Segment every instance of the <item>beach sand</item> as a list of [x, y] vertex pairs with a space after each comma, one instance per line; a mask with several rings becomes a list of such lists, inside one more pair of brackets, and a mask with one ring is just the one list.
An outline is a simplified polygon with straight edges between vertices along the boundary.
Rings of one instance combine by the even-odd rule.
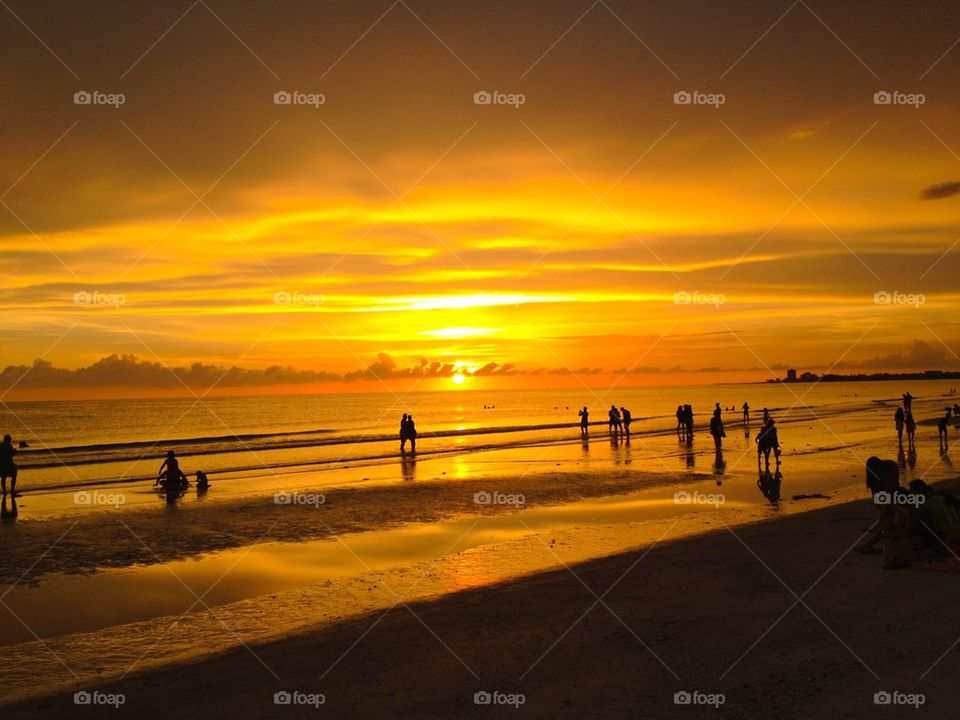
[[[791, 718], [916, 716], [913, 706], [876, 707], [874, 692], [924, 693], [923, 716], [954, 716], [960, 651], [950, 651], [960, 635], [955, 618], [956, 576], [919, 570], [883, 571], [880, 558], [850, 551], [875, 514], [866, 499], [673, 541], [669, 537], [635, 550], [494, 585], [449, 594], [439, 599], [398, 606], [271, 642], [235, 649], [203, 660], [144, 672], [95, 689], [125, 695], [125, 704], [111, 716], [149, 718], [171, 717], [238, 718], [289, 717], [476, 717], [491, 714], [514, 717], [713, 717], [719, 713], [711, 706], [676, 706], [673, 695], [681, 691], [724, 694], [719, 716], [731, 718], [783, 717]], [[5, 718], [35, 717], [41, 711], [65, 717], [85, 716], [94, 709], [76, 707], [70, 691], [5, 708]], [[324, 694], [324, 706], [275, 706], [274, 693], [281, 691]], [[475, 692], [523, 693], [521, 707], [474, 705]]]

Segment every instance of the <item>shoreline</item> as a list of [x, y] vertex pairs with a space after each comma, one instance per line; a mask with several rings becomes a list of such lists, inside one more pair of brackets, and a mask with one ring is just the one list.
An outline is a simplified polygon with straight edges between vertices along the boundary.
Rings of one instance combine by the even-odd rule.
[[[172, 701], [180, 714], [216, 718], [266, 717], [277, 713], [272, 694], [282, 690], [325, 694], [324, 712], [339, 717], [429, 716], [476, 717], [473, 694], [482, 690], [525, 694], [525, 702], [516, 712], [523, 716], [583, 716], [640, 717], [661, 717], [679, 709], [710, 716], [714, 708], [676, 708], [672, 695], [682, 690], [725, 694], [722, 717], [861, 717], [874, 711], [873, 694], [882, 690], [926, 693], [926, 712], [952, 710], [953, 677], [960, 665], [960, 650], [929, 669], [955, 640], [949, 626], [929, 619], [953, 617], [954, 576], [918, 570], [882, 571], [879, 557], [858, 555], [850, 550], [874, 516], [866, 499], [674, 540], [667, 536], [652, 545], [525, 577], [396, 607], [248, 648], [239, 647], [202, 660], [134, 674], [121, 681], [84, 689], [126, 695], [118, 716], [165, 717]], [[28, 717], [39, 708], [75, 713], [69, 691], [6, 707], [5, 717]], [[307, 707], [289, 709], [297, 717], [316, 712]], [[376, 692], [371, 692], [371, 672], [376, 674]]]

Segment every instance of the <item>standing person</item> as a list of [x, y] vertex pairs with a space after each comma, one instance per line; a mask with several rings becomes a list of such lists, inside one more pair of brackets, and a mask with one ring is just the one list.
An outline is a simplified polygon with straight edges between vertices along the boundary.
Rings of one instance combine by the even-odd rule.
[[748, 425], [750, 420], [749, 415], [750, 408], [748, 402], [745, 401], [742, 406], [743, 418], [744, 423]]
[[912, 449], [915, 448], [915, 439], [916, 423], [912, 413], [908, 411], [906, 414], [905, 423], [908, 441], [908, 447]]
[[938, 440], [940, 443], [940, 447], [945, 453], [948, 448], [948, 428], [950, 424], [952, 408], [947, 408], [945, 408], [945, 416], [939, 420], [937, 424], [938, 430]]
[[694, 425], [694, 414], [691, 405], [687, 404], [683, 405], [684, 415], [684, 421], [687, 443], [692, 445]]
[[609, 419], [608, 424], [609, 432], [612, 434], [616, 434], [620, 432], [622, 424], [619, 410], [612, 404], [608, 414]]
[[624, 407], [621, 407], [620, 409], [622, 417], [623, 428], [626, 436], [628, 439], [630, 436], [630, 427], [632, 420], [632, 415], [630, 411]]
[[897, 408], [894, 418], [898, 437], [898, 445], [902, 447], [902, 443], [905, 420], [905, 414], [903, 408]]
[[401, 418], [399, 430], [400, 447], [401, 453], [405, 452], [406, 443], [409, 438], [409, 425], [408, 414], [404, 413]]
[[710, 429], [709, 431], [714, 440], [716, 453], [719, 455], [722, 451], [722, 438], [725, 437], [725, 432], [723, 426], [719, 403], [714, 412], [710, 422]]
[[414, 420], [412, 415], [408, 415], [407, 418], [408, 438], [411, 444], [411, 453], [416, 453], [416, 444], [417, 432]]
[[781, 452], [779, 444], [777, 431], [774, 420], [768, 417], [768, 421], [764, 423], [756, 438], [758, 454], [758, 469], [760, 466], [760, 459], [763, 454], [766, 470], [769, 471], [769, 457], [772, 450], [774, 452], [776, 465], [780, 467], [780, 458]]
[[17, 477], [17, 468], [14, 457], [18, 450], [13, 445], [11, 436], [7, 434], [0, 445], [0, 483], [2, 483], [2, 494], [6, 497], [6, 479], [9, 477], [11, 481], [11, 495], [16, 496], [15, 488]]
[[677, 423], [677, 433], [681, 440], [684, 438], [685, 420], [684, 409], [682, 405], [678, 405], [676, 413]]
[[589, 411], [586, 405], [579, 411], [581, 434], [584, 436], [588, 435], [589, 415]]
[[912, 401], [913, 397], [908, 391], [902, 395], [903, 407], [906, 412], [912, 412]]

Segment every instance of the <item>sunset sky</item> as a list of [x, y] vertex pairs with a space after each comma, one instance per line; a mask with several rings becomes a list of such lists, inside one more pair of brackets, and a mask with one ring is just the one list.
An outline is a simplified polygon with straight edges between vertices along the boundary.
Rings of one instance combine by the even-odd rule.
[[[3, 88], [0, 181], [1, 367], [44, 361], [34, 377], [15, 368], [1, 378], [15, 393], [46, 386], [151, 388], [171, 386], [168, 370], [203, 362], [188, 382], [203, 388], [237, 365], [225, 387], [309, 384], [320, 389], [366, 388], [428, 376], [425, 388], [462, 370], [473, 387], [605, 384], [626, 373], [628, 384], [766, 379], [791, 367], [842, 372], [959, 367], [960, 233], [960, 7], [946, 3], [707, 2], [535, 1], [205, 2], [8, 2], [0, 10]], [[123, 105], [74, 104], [75, 92], [123, 94]], [[523, 105], [474, 104], [482, 91], [523, 95]], [[279, 91], [323, 95], [324, 104], [274, 104]], [[675, 92], [722, 94], [722, 105], [675, 103]], [[137, 355], [73, 374], [111, 355]], [[876, 104], [877, 92], [899, 93], [890, 104]]]

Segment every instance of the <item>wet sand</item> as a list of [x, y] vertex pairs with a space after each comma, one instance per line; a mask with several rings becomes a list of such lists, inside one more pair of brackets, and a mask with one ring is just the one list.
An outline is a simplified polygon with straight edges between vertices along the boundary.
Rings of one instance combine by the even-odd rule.
[[[679, 540], [667, 537], [646, 547], [495, 585], [450, 594], [440, 599], [402, 605], [268, 643], [239, 647], [203, 661], [131, 675], [121, 682], [84, 688], [125, 695], [116, 717], [170, 717], [241, 718], [318, 716], [313, 706], [274, 706], [274, 692], [285, 691], [324, 695], [323, 715], [335, 717], [474, 717], [481, 715], [536, 717], [661, 717], [669, 715], [745, 718], [768, 717], [803, 718], [918, 715], [912, 707], [876, 707], [874, 692], [925, 693], [924, 716], [951, 717], [958, 701], [955, 676], [960, 667], [960, 651], [948, 652], [960, 634], [955, 622], [956, 575], [917, 570], [883, 571], [879, 558], [850, 552], [874, 514], [868, 501], [859, 501]], [[40, 710], [70, 717], [80, 714], [68, 692], [5, 709], [5, 718], [33, 717]], [[722, 708], [675, 706], [675, 692], [724, 693]], [[483, 691], [524, 694], [521, 707], [477, 707], [473, 694]]]

